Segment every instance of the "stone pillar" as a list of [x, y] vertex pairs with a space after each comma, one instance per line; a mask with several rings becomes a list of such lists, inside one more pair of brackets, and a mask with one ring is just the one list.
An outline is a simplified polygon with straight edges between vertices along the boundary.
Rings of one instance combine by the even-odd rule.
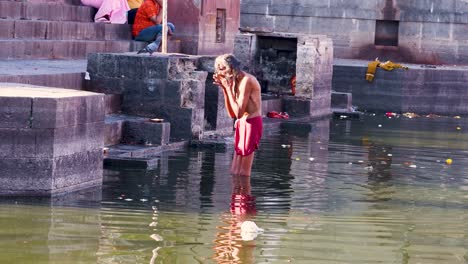
[[296, 97], [285, 97], [284, 110], [292, 116], [307, 116], [316, 117], [325, 116], [331, 114], [331, 96], [332, 84], [333, 62], [333, 45], [331, 39], [322, 35], [299, 35], [298, 40], [296, 70]]
[[236, 35], [234, 46], [234, 54], [242, 63], [243, 69], [249, 72], [253, 71], [255, 53], [257, 52], [257, 35], [250, 33], [240, 33]]
[[104, 109], [104, 95], [81, 91], [16, 84], [0, 84], [0, 195], [33, 195], [48, 196], [59, 193], [63, 193], [102, 184]]

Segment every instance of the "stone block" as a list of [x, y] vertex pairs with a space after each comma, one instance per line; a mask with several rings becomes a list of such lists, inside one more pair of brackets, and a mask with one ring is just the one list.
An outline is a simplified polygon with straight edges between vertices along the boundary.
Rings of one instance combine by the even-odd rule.
[[146, 119], [144, 120], [131, 120], [125, 121], [123, 128], [123, 141], [129, 143], [145, 144], [156, 145], [164, 145], [169, 143], [170, 133], [170, 123], [167, 122], [157, 123], [150, 122], [150, 121]]
[[121, 109], [122, 99], [122, 95], [120, 94], [106, 94], [105, 97], [105, 114], [109, 114], [118, 113]]
[[51, 192], [52, 188], [53, 174], [53, 160], [46, 158], [41, 159], [33, 158], [26, 159], [20, 158], [2, 158], [0, 161], [0, 167], [2, 168], [0, 171], [0, 195], [4, 196], [7, 195], [27, 195], [29, 194], [46, 195]]
[[47, 24], [46, 22], [38, 21], [16, 20], [15, 23], [14, 38], [23, 39], [44, 39], [46, 38], [47, 30]]
[[104, 96], [105, 95], [85, 92], [76, 95], [76, 96], [57, 99], [55, 98], [34, 98], [32, 104], [33, 104], [32, 113], [33, 120], [32, 123], [32, 128], [58, 128], [74, 126], [90, 123], [101, 122], [101, 124], [104, 120], [105, 107], [104, 102]]
[[0, 117], [13, 110], [9, 107], [13, 104], [20, 108], [14, 111], [20, 115], [16, 117], [21, 119], [20, 113], [29, 112], [28, 126], [19, 125], [4, 118], [7, 127], [0, 128], [1, 137], [0, 142], [0, 195], [51, 195], [57, 193], [67, 192], [100, 184], [102, 180], [102, 155], [104, 123], [104, 99], [103, 95], [87, 92], [27, 85], [13, 84], [1, 84], [0, 89], [0, 101], [3, 101]]
[[192, 79], [191, 73], [192, 74], [197, 68], [197, 61], [195, 57], [186, 55], [181, 55], [183, 56], [169, 56], [169, 72], [168, 79], [171, 80]]
[[101, 184], [103, 172], [102, 170], [103, 164], [103, 157], [102, 148], [85, 152], [79, 152], [69, 155], [56, 157], [54, 160], [54, 175], [52, 184], [53, 192], [54, 193], [79, 189], [83, 188], [84, 186], [88, 187], [91, 185]]
[[352, 94], [350, 93], [344, 93], [336, 92], [332, 92], [331, 97], [331, 107], [333, 108], [337, 108], [350, 110], [352, 106]]
[[99, 75], [100, 54], [101, 55], [102, 54], [98, 53], [89, 53], [87, 56], [87, 72], [91, 75], [89, 76], [94, 76]]
[[266, 32], [274, 32], [275, 30], [275, 21], [276, 17], [252, 14], [245, 14], [247, 15], [242, 15], [240, 18], [240, 24], [242, 29], [251, 31]]
[[124, 120], [106, 120], [104, 127], [104, 145], [107, 146], [115, 145], [121, 143], [122, 139], [123, 132]]
[[283, 100], [283, 107], [284, 111], [288, 113], [290, 117], [309, 117], [311, 112], [311, 100], [307, 99], [303, 99], [292, 97], [284, 97]]
[[119, 158], [115, 157], [111, 158], [109, 157], [104, 159], [104, 166], [108, 168], [124, 168], [141, 169], [150, 170], [158, 168], [159, 160], [158, 158], [145, 158], [117, 157]]
[[0, 128], [27, 128], [31, 126], [31, 122], [32, 100], [31, 98], [17, 97], [10, 97], [0, 96]]
[[102, 25], [104, 29], [103, 35], [103, 39], [108, 40], [127, 40], [132, 39], [132, 26], [128, 24], [98, 24], [94, 23], [93, 25]]
[[241, 33], [236, 35], [235, 39], [234, 52], [235, 56], [242, 62], [242, 66], [244, 70], [251, 71], [250, 67], [253, 65], [255, 53], [257, 49], [256, 44], [258, 43], [256, 34], [245, 33]]
[[103, 76], [107, 78], [116, 78], [114, 77], [120, 78], [121, 76], [118, 72], [118, 68], [119, 64], [117, 58], [119, 57], [112, 54], [100, 54], [98, 58], [98, 66], [96, 75], [97, 74]]
[[0, 1], [0, 18], [3, 19], [21, 19], [21, 14], [23, 10], [22, 5], [23, 7], [22, 3], [10, 1]]
[[[14, 37], [14, 28], [15, 22], [12, 20], [4, 20], [0, 22], [0, 39], [10, 39]], [[0, 8], [2, 8], [1, 6], [1, 2], [0, 4]]]
[[[114, 56], [116, 64], [115, 74], [114, 76], [118, 78], [131, 79], [139, 80], [142, 79], [147, 68], [143, 68], [141, 58], [136, 56]], [[105, 73], [101, 73], [105, 76], [108, 75]], [[101, 64], [101, 68], [106, 66]]]
[[0, 159], [0, 165], [2, 169], [0, 171], [0, 195], [25, 196], [49, 196], [55, 194], [63, 193], [85, 188], [102, 183], [102, 149], [81, 153], [75, 153], [71, 155], [52, 158], [15, 158]]
[[169, 65], [169, 61], [167, 57], [159, 56], [139, 56], [137, 57], [141, 62], [141, 68], [146, 70], [142, 71], [142, 78], [155, 79], [165, 79], [168, 77]]
[[311, 32], [311, 18], [309, 17], [301, 17], [303, 16], [298, 17], [282, 16], [277, 16], [274, 21], [275, 25], [274, 25], [276, 33], [277, 32], [299, 33], [307, 33]]
[[103, 136], [104, 123], [91, 123], [77, 126], [52, 129], [21, 129], [1, 128], [2, 138], [0, 141], [0, 158], [6, 158], [10, 157], [17, 158], [49, 158], [64, 155], [69, 155], [77, 152], [81, 152], [102, 147], [104, 135]]
[[263, 95], [262, 97], [262, 114], [265, 115], [270, 111], [283, 112], [283, 110], [282, 99], [280, 98], [275, 97], [271, 98], [265, 98]]

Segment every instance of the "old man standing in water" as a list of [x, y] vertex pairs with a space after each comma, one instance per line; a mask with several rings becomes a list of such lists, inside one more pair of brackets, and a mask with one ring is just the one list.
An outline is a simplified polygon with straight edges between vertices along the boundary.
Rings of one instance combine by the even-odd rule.
[[235, 151], [231, 167], [231, 173], [235, 175], [250, 176], [254, 155], [254, 151], [258, 149], [259, 143], [262, 136], [261, 90], [261, 88], [256, 78], [252, 75], [245, 72], [240, 69], [240, 62], [231, 54], [225, 54], [216, 58], [215, 65], [214, 83], [220, 87], [224, 94], [226, 109], [229, 116], [236, 119], [235, 126]]

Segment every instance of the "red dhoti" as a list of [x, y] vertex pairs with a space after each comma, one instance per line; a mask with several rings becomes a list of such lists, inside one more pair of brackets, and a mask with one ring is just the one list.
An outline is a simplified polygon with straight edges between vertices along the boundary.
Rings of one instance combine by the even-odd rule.
[[237, 120], [235, 128], [235, 151], [237, 155], [246, 156], [251, 154], [258, 149], [262, 134], [263, 125], [262, 124], [262, 117], [260, 116], [247, 119], [243, 118]]

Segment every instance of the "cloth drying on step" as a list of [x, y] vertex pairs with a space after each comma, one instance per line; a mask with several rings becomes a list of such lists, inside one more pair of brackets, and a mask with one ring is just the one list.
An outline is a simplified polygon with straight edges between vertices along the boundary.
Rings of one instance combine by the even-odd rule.
[[406, 70], [408, 69], [408, 67], [389, 61], [383, 62], [383, 63], [376, 59], [376, 60], [371, 62], [368, 64], [368, 68], [366, 74], [366, 80], [370, 82], [372, 82], [375, 76], [375, 73], [378, 67], [388, 71], [392, 71], [394, 69], [400, 68]]
[[81, 3], [86, 6], [90, 6], [98, 9], [98, 10], [94, 18], [95, 23], [96, 22], [110, 23], [117, 24], [125, 24], [127, 21], [127, 13], [130, 9], [127, 0], [81, 0]]

